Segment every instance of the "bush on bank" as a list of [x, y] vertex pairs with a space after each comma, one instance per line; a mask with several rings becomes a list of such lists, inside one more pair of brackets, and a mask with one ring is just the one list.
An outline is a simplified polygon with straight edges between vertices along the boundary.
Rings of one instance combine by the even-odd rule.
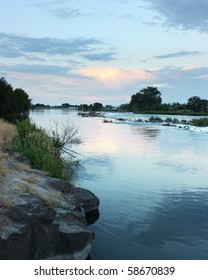
[[61, 138], [57, 131], [53, 131], [51, 136], [43, 129], [38, 127], [27, 119], [17, 123], [17, 129], [18, 135], [15, 142], [15, 149], [27, 158], [31, 163], [35, 167], [44, 171], [49, 175], [53, 177], [59, 178], [70, 181], [72, 179], [74, 172], [71, 162], [64, 160], [62, 156], [62, 149], [67, 142], [73, 143], [73, 139], [75, 142], [75, 130], [72, 128], [67, 130], [68, 134]]

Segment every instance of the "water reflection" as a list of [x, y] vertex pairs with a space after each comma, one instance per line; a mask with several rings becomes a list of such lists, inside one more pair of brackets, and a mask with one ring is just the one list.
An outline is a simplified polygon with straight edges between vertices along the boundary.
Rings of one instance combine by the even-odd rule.
[[98, 181], [102, 176], [103, 168], [105, 168], [107, 173], [111, 173], [114, 167], [113, 161], [111, 157], [104, 155], [98, 155], [96, 156], [90, 156], [82, 160], [82, 161], [79, 168], [79, 173], [83, 181], [84, 179], [87, 180], [93, 181], [91, 180]]
[[174, 171], [178, 173], [178, 172], [182, 173], [184, 172], [193, 173], [191, 174], [197, 173], [198, 170], [199, 172], [200, 167], [197, 165], [193, 163], [194, 164], [190, 164], [190, 162], [186, 162], [184, 159], [184, 162], [181, 162], [176, 159], [165, 159], [163, 158], [161, 159], [155, 163], [156, 166], [162, 168], [164, 170], [168, 169]]
[[161, 132], [161, 130], [156, 127], [153, 127], [145, 125], [140, 125], [136, 124], [138, 125], [132, 125], [131, 128], [133, 133], [135, 134], [139, 134], [143, 135], [144, 139], [150, 139], [150, 140], [158, 137]]
[[[149, 216], [147, 221], [148, 225], [144, 230], [140, 229], [136, 235], [134, 231], [133, 237], [136, 241], [149, 247], [155, 247], [163, 245], [169, 241], [175, 241], [192, 246], [196, 245], [205, 239], [208, 244], [207, 235], [208, 237], [208, 219], [207, 215], [208, 211], [208, 191], [194, 192], [187, 192], [189, 191], [176, 194], [164, 194], [164, 198], [162, 202], [156, 207], [152, 210]], [[137, 227], [140, 221], [138, 221], [133, 225], [133, 228]]]
[[100, 118], [78, 118], [75, 112], [51, 111], [31, 115], [37, 123], [47, 128], [51, 118], [61, 122], [73, 119], [74, 124], [79, 128], [79, 133], [84, 139], [83, 144], [75, 148], [82, 155], [81, 162], [83, 168], [79, 173], [77, 182], [79, 186], [89, 189], [97, 195], [101, 201], [100, 208], [101, 215], [95, 224], [90, 225], [96, 235], [93, 245], [92, 254], [93, 259], [208, 259], [208, 220], [207, 216], [208, 210], [208, 175], [207, 171], [208, 161], [208, 139], [206, 134], [172, 127], [164, 127], [153, 123], [115, 124], [105, 125]]

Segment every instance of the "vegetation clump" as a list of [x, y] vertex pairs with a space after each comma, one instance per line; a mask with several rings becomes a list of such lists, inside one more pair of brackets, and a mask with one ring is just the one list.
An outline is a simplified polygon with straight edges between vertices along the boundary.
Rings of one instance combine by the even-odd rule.
[[[165, 120], [166, 123], [172, 123], [177, 124], [181, 122], [176, 118], [167, 117]], [[182, 120], [182, 124], [184, 122], [186, 122], [186, 120]]]
[[162, 123], [163, 121], [163, 119], [157, 116], [156, 117], [152, 116], [149, 118], [149, 122], [158, 122]]
[[62, 155], [62, 151], [66, 144], [71, 144], [80, 143], [80, 139], [76, 137], [77, 130], [73, 128], [67, 128], [61, 136], [57, 130], [53, 131], [51, 136], [42, 128], [38, 127], [27, 119], [17, 123], [17, 127], [18, 135], [16, 138], [15, 145], [16, 150], [26, 157], [31, 163], [35, 167], [44, 171], [49, 175], [53, 177], [64, 179], [70, 181], [74, 173], [71, 162], [65, 160]]
[[191, 124], [195, 126], [204, 127], [208, 126], [208, 118], [204, 117], [206, 118], [194, 119], [192, 119], [191, 122]]

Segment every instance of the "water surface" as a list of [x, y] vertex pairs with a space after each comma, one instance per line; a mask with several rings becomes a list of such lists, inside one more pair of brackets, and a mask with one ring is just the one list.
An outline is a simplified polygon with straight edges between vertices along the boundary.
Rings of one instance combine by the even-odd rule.
[[[79, 171], [75, 184], [93, 191], [100, 199], [100, 219], [91, 226], [96, 235], [91, 255], [92, 259], [208, 259], [208, 174], [207, 170], [208, 162], [208, 129], [192, 128], [188, 129], [176, 127], [167, 127], [157, 124], [143, 122], [137, 123], [131, 121], [120, 122], [113, 119], [113, 123], [103, 123], [102, 118], [85, 118], [77, 116], [77, 112], [68, 110], [36, 110], [31, 112], [30, 116], [37, 124], [47, 128], [54, 125], [54, 121], [66, 124], [73, 122], [79, 129], [79, 133], [83, 139], [83, 143], [73, 148], [81, 154], [82, 167]], [[115, 114], [108, 114], [108, 117], [114, 118]], [[141, 116], [146, 119], [151, 116]]]

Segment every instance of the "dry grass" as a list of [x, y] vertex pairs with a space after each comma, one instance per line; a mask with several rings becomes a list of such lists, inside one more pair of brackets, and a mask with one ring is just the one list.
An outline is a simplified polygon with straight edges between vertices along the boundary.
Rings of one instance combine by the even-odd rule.
[[1, 195], [0, 202], [0, 214], [5, 211], [5, 210], [10, 208], [12, 205], [12, 201], [9, 199], [10, 198], [3, 195]]
[[20, 181], [20, 182], [17, 183], [17, 186], [22, 189], [20, 190], [23, 192], [31, 193], [34, 193], [34, 186], [30, 184], [30, 185], [25, 182]]
[[5, 159], [9, 157], [8, 153], [0, 151], [0, 160]]
[[18, 171], [27, 171], [31, 168], [30, 167], [27, 163], [20, 162], [16, 162], [15, 165]]
[[39, 192], [39, 195], [43, 200], [49, 208], [55, 208], [59, 206], [60, 204], [60, 202], [62, 195], [60, 192], [56, 191], [50, 191], [50, 193], [40, 194]]
[[30, 177], [26, 176], [27, 177], [24, 176], [20, 179], [27, 183], [31, 184], [35, 184], [37, 182], [37, 178], [38, 178], [36, 174], [31, 174], [31, 176]]
[[34, 174], [30, 177], [22, 177], [20, 182], [17, 183], [17, 185], [21, 190], [21, 192], [33, 193], [34, 194], [41, 198], [49, 208], [54, 208], [59, 206], [61, 198], [62, 198], [62, 193], [58, 191], [49, 189], [51, 190], [44, 189], [40, 187], [37, 187], [38, 184], [37, 179], [38, 181], [37, 175]]
[[6, 176], [9, 176], [7, 175], [11, 172], [10, 171], [8, 167], [5, 159], [0, 159], [0, 181], [1, 179], [2, 178]]
[[17, 131], [15, 125], [11, 124], [7, 122], [2, 119], [0, 119], [0, 146], [11, 146], [14, 140], [17, 135]]
[[3, 177], [7, 176], [9, 174], [9, 170], [7, 166], [6, 160], [8, 157], [9, 156], [8, 153], [7, 153], [0, 151], [0, 180]]

